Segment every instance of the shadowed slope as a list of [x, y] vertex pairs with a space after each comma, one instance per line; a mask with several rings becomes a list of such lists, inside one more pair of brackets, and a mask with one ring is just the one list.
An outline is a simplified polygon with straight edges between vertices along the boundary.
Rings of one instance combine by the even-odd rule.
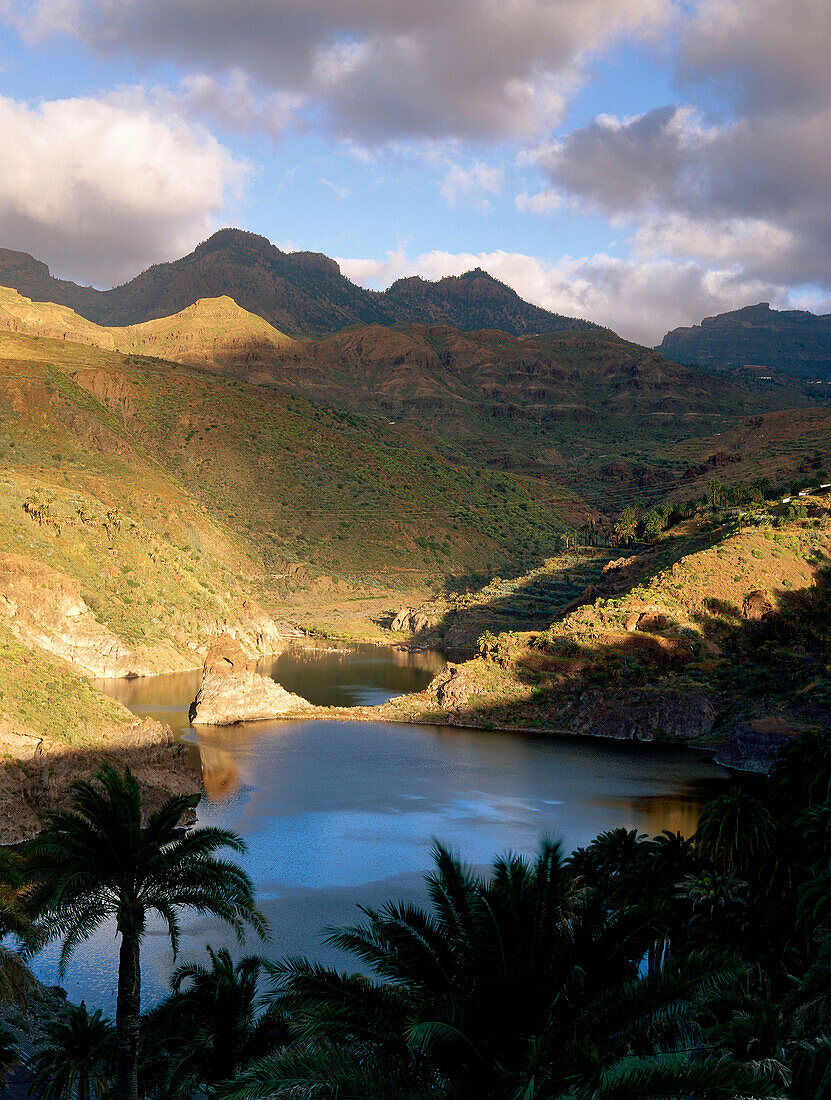
[[588, 323], [566, 318], [523, 302], [512, 290], [479, 270], [459, 279], [445, 279], [433, 284], [403, 279], [385, 294], [366, 290], [344, 277], [335, 261], [321, 254], [308, 252], [283, 253], [264, 237], [237, 229], [222, 229], [185, 257], [169, 263], [157, 264], [121, 286], [103, 292], [52, 278], [44, 265], [27, 254], [0, 249], [0, 284], [14, 287], [35, 300], [52, 301], [71, 306], [91, 320], [108, 325], [128, 325], [176, 313], [202, 298], [227, 296], [291, 335], [333, 332], [350, 325], [375, 323], [390, 324], [400, 321], [450, 322], [462, 328], [502, 328], [515, 333], [586, 327]]

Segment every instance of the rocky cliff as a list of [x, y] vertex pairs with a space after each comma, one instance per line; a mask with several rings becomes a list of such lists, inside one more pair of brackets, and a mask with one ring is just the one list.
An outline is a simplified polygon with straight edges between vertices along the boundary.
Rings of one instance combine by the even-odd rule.
[[302, 717], [316, 710], [307, 700], [284, 689], [280, 684], [256, 671], [256, 664], [246, 654], [237, 640], [228, 635], [221, 635], [206, 655], [201, 686], [190, 708], [189, 717], [193, 725], [227, 725], [239, 722]]
[[831, 381], [831, 315], [818, 315], [802, 310], [778, 311], [763, 303], [704, 319], [701, 325], [676, 329], [666, 334], [658, 350], [679, 362], [714, 369], [736, 369], [752, 365], [810, 381]]

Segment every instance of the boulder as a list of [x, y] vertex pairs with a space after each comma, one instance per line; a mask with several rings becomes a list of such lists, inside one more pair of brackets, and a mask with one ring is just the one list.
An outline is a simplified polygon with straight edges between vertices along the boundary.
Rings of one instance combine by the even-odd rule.
[[762, 589], [750, 591], [744, 599], [742, 607], [742, 617], [749, 621], [759, 622], [767, 619], [775, 613], [775, 608], [769, 594]]
[[435, 629], [438, 624], [438, 616], [429, 614], [421, 609], [403, 608], [398, 611], [394, 617], [390, 626], [391, 632], [407, 632], [416, 634]]
[[300, 716], [315, 709], [311, 703], [299, 696], [289, 692], [273, 680], [256, 672], [255, 664], [246, 654], [236, 639], [224, 634], [212, 645], [206, 656], [201, 687], [189, 709], [190, 721], [195, 725], [224, 725], [244, 721], [253, 721]]

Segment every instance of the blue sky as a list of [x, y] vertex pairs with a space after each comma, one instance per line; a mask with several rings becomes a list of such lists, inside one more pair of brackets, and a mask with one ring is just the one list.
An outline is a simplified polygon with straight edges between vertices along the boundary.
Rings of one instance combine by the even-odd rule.
[[36, 254], [58, 275], [105, 287], [123, 281], [154, 261], [179, 257], [220, 225], [237, 225], [263, 234], [284, 248], [317, 250], [336, 257], [349, 277], [378, 288], [405, 273], [435, 278], [479, 264], [546, 308], [603, 321], [630, 338], [655, 343], [667, 328], [755, 301], [827, 310], [831, 283], [831, 222], [826, 199], [830, 187], [831, 83], [825, 60], [831, 44], [831, 6], [821, 0], [420, 0], [148, 0], [0, 0], [0, 245]]

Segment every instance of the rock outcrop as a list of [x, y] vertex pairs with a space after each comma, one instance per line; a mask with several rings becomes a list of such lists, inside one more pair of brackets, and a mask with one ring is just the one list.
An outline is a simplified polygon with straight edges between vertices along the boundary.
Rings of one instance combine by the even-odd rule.
[[62, 573], [27, 557], [13, 554], [0, 554], [0, 614], [5, 616], [14, 634], [26, 645], [35, 645], [62, 658], [81, 672], [92, 677], [111, 678], [133, 677], [151, 674], [154, 670], [106, 627], [99, 623], [80, 595], [80, 585]]
[[288, 691], [271, 679], [256, 672], [254, 664], [237, 640], [225, 634], [210, 649], [205, 660], [201, 687], [189, 710], [190, 721], [195, 725], [225, 725], [245, 721], [253, 721], [302, 716], [317, 709], [305, 699]]
[[562, 715], [562, 725], [571, 732], [596, 737], [645, 741], [694, 741], [710, 733], [715, 725], [717, 714], [712, 702], [703, 694], [669, 690], [633, 690], [621, 692], [607, 692], [591, 689], [584, 692]]
[[717, 763], [740, 770], [762, 774], [768, 773], [782, 748], [793, 738], [807, 731], [810, 725], [778, 716], [770, 715], [740, 723], [730, 734], [727, 742], [715, 757]]
[[0, 768], [0, 844], [18, 843], [35, 835], [42, 826], [44, 813], [70, 807], [72, 784], [78, 780], [91, 780], [106, 761], [121, 767], [129, 766], [141, 786], [143, 804], [150, 813], [173, 794], [199, 796], [202, 788], [200, 772], [193, 766], [188, 747], [175, 739], [169, 727], [151, 719], [135, 719], [128, 726], [101, 731], [89, 744], [70, 745], [52, 738], [41, 736], [9, 720], [0, 720], [0, 752], [5, 758], [5, 767]]
[[757, 622], [763, 621], [775, 614], [775, 608], [770, 596], [766, 591], [757, 589], [751, 592], [744, 598], [742, 608], [742, 617], [748, 621]]
[[429, 613], [421, 609], [403, 608], [397, 612], [392, 621], [390, 627], [391, 632], [409, 632], [414, 634], [425, 633], [435, 629], [438, 624], [438, 616]]

